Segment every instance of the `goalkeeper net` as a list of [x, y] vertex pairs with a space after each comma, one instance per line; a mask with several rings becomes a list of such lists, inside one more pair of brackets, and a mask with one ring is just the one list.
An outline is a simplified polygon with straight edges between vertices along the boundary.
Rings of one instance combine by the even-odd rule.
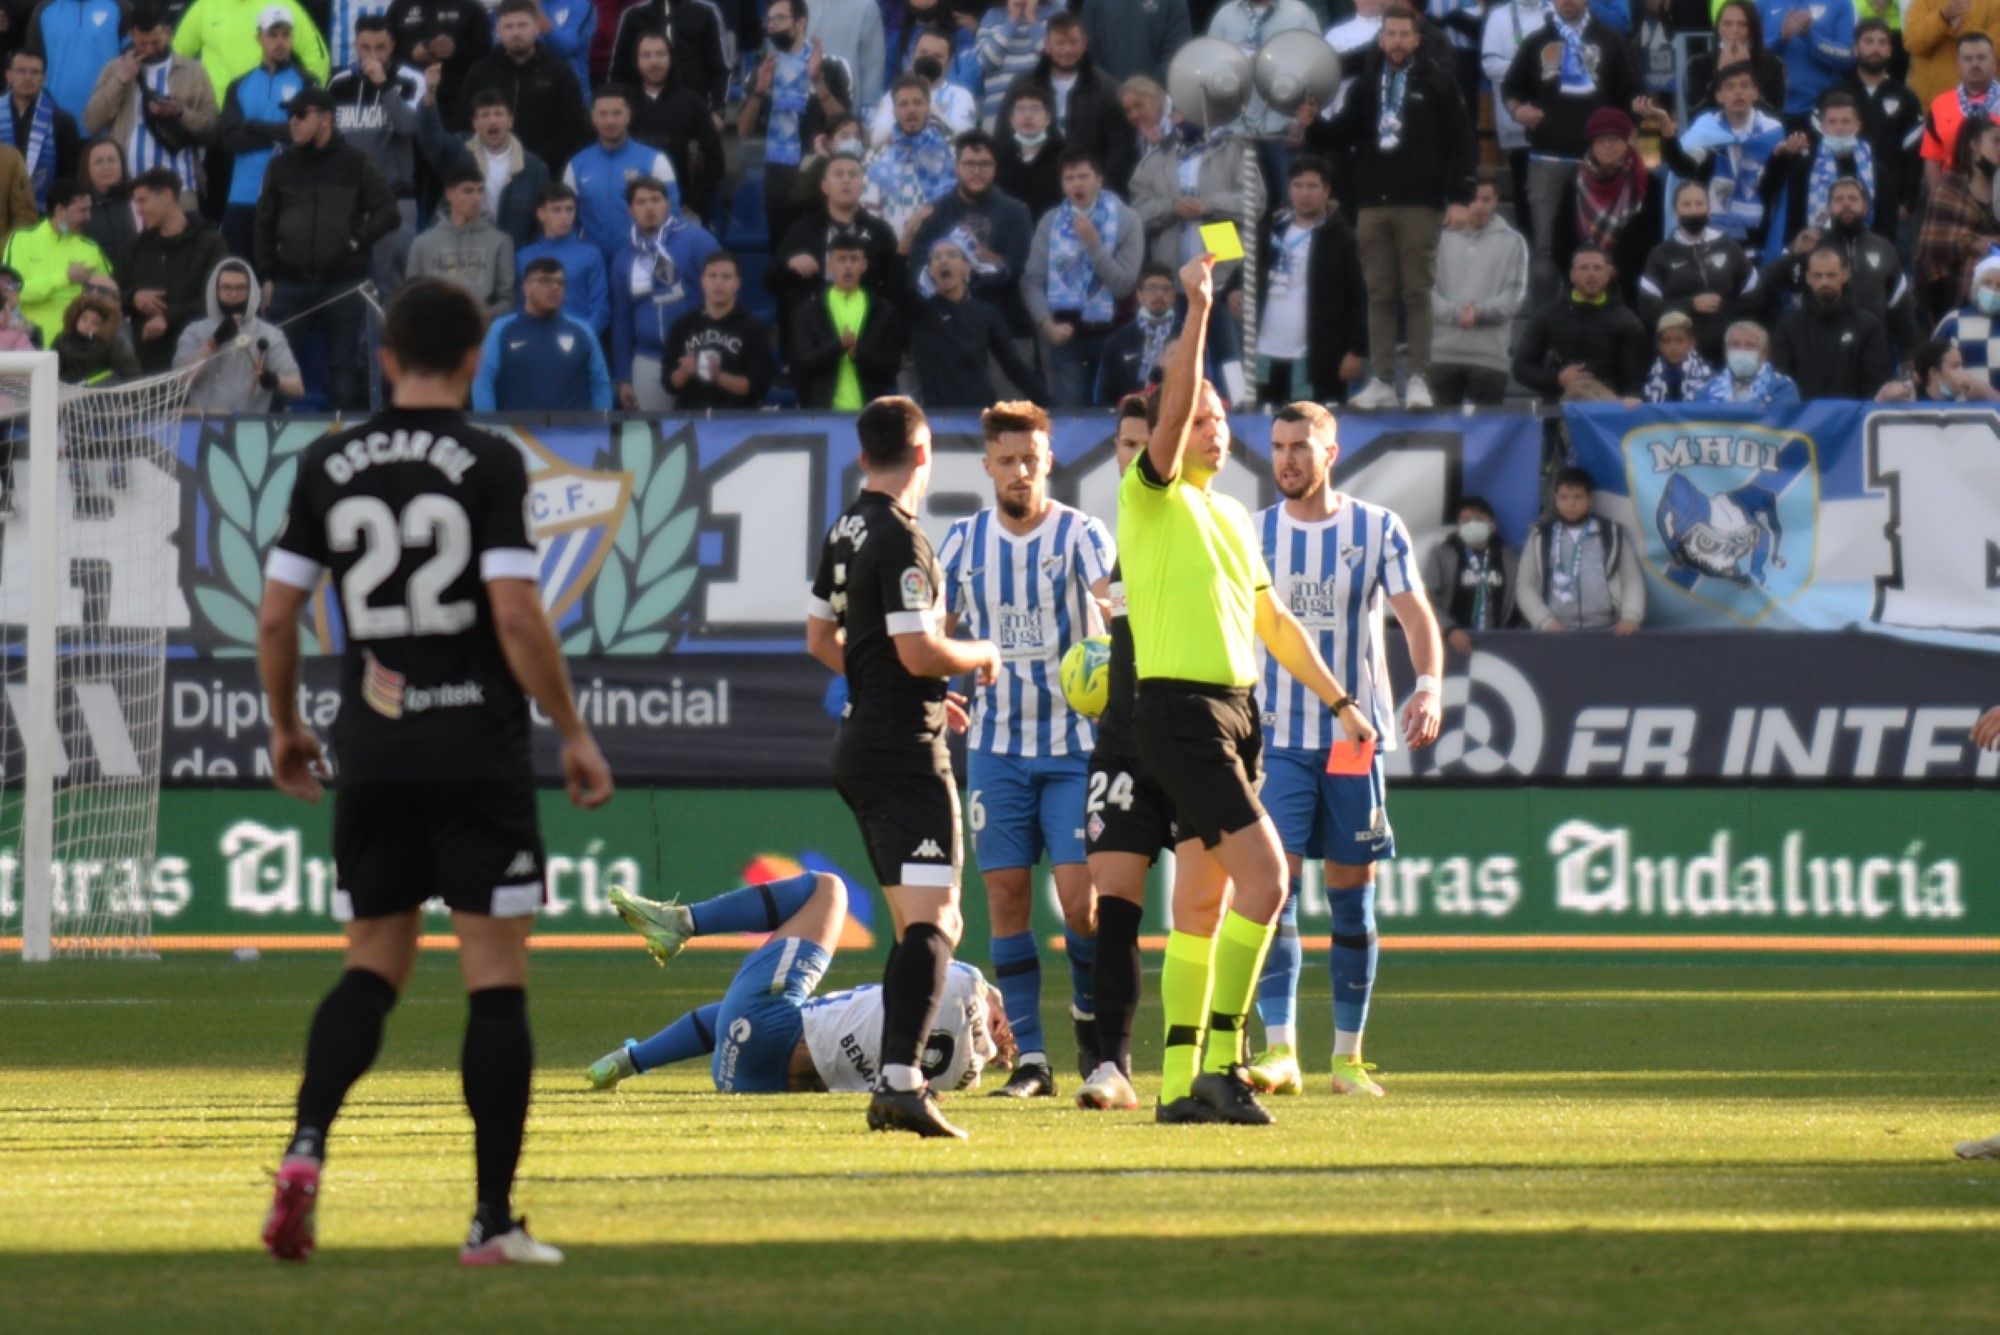
[[19, 938], [23, 956], [151, 953], [167, 633], [188, 620], [174, 544], [181, 508], [177, 445], [189, 374], [175, 373], [108, 388], [58, 385], [53, 354], [0, 354], [0, 657], [5, 704], [0, 720], [0, 939]]

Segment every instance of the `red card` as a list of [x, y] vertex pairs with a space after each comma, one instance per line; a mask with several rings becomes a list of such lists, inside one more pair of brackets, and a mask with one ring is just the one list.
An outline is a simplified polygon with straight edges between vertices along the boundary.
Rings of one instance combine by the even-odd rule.
[[1371, 773], [1376, 750], [1376, 742], [1372, 740], [1366, 742], [1356, 743], [1344, 739], [1333, 744], [1325, 771], [1330, 775], [1347, 776], [1365, 776]]

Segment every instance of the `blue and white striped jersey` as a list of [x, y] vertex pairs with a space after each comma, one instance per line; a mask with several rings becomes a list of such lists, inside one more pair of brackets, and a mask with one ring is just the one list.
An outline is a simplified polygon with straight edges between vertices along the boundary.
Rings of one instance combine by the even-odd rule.
[[[1313, 636], [1322, 657], [1382, 736], [1381, 748], [1393, 749], [1398, 743], [1383, 635], [1385, 598], [1420, 587], [1409, 534], [1402, 520], [1391, 511], [1348, 496], [1332, 518], [1313, 524], [1289, 518], [1282, 502], [1259, 513], [1256, 525], [1278, 598]], [[1262, 705], [1267, 744], [1280, 749], [1315, 750], [1328, 747], [1342, 735], [1327, 706], [1262, 650]]]
[[1032, 533], [1019, 538], [1008, 533], [992, 507], [954, 523], [940, 549], [948, 610], [972, 637], [990, 639], [1000, 648], [1003, 670], [993, 686], [976, 691], [967, 743], [973, 749], [1000, 755], [1029, 758], [1088, 754], [1094, 742], [1089, 720], [1070, 711], [1060, 686], [1060, 661], [1071, 644], [1103, 631], [1102, 614], [1091, 593], [1092, 583], [1108, 577], [1117, 555], [1106, 525], [1067, 505], [1052, 503], [1048, 514]]

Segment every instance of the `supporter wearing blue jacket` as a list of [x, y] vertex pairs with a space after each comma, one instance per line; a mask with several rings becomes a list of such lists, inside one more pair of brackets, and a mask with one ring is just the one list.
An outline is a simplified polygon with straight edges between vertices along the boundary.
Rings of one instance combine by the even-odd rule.
[[1854, 45], [1855, 9], [1850, 3], [1817, 4], [1809, 0], [1757, 0], [1767, 46], [1784, 60], [1786, 75], [1786, 99], [1783, 111], [1788, 128], [1798, 128], [1813, 113], [1822, 94], [1838, 83], [1855, 67]]
[[543, 5], [542, 11], [552, 26], [539, 34], [539, 41], [571, 66], [587, 105], [592, 81], [589, 65], [590, 50], [596, 33], [598, 17], [594, 0], [555, 0]]
[[29, 17], [25, 48], [44, 56], [47, 64], [46, 89], [60, 109], [80, 119], [102, 69], [120, 54], [125, 7], [117, 0], [44, 0]]
[[522, 310], [494, 321], [487, 336], [472, 393], [472, 407], [477, 412], [609, 411], [614, 404], [609, 372], [596, 336], [585, 324], [563, 311], [565, 279], [561, 263], [546, 255], [527, 264], [522, 287]]
[[577, 193], [580, 229], [584, 238], [597, 246], [609, 265], [626, 241], [630, 222], [627, 195], [629, 183], [645, 177], [663, 183], [672, 211], [678, 214], [682, 200], [669, 155], [630, 138], [631, 104], [629, 92], [618, 84], [605, 84], [594, 93], [590, 117], [599, 142], [577, 153], [564, 170], [563, 181]]
[[576, 235], [577, 201], [574, 190], [558, 181], [544, 188], [535, 214], [540, 226], [540, 237], [517, 250], [517, 279], [525, 277], [526, 266], [536, 258], [553, 257], [562, 267], [566, 280], [563, 310], [584, 322], [601, 338], [610, 326], [610, 302], [604, 257], [595, 246]]
[[287, 108], [298, 92], [315, 82], [293, 53], [293, 31], [288, 14], [273, 7], [260, 16], [258, 41], [263, 54], [259, 65], [233, 82], [226, 91], [217, 130], [217, 141], [235, 157], [220, 227], [233, 255], [250, 255], [255, 212], [267, 168], [278, 149], [290, 143]]
[[656, 178], [638, 177], [626, 188], [629, 216], [625, 239], [608, 269], [612, 309], [612, 360], [620, 408], [662, 413], [672, 406], [662, 374], [662, 354], [667, 335], [678, 317], [702, 305], [699, 277], [705, 258], [720, 246], [701, 226], [683, 220], [670, 211], [665, 184]]

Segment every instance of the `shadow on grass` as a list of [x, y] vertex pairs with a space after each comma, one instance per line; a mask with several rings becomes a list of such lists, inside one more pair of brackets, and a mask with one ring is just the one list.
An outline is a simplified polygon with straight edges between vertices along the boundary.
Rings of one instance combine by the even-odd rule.
[[2000, 1291], [1986, 1238], [1975, 1231], [1594, 1233], [1581, 1231], [1487, 1234], [1444, 1231], [1338, 1240], [1308, 1235], [1203, 1236], [1192, 1219], [1161, 1221], [1185, 1234], [1020, 1241], [913, 1241], [572, 1247], [568, 1265], [545, 1271], [460, 1272], [449, 1247], [329, 1250], [303, 1266], [280, 1267], [253, 1250], [224, 1253], [0, 1253], [8, 1330], [592, 1330], [596, 1329], [885, 1330], [1173, 1330], [1355, 1328], [1422, 1331], [1556, 1329], [1795, 1331], [1808, 1321], [1842, 1331], [1990, 1328]]

